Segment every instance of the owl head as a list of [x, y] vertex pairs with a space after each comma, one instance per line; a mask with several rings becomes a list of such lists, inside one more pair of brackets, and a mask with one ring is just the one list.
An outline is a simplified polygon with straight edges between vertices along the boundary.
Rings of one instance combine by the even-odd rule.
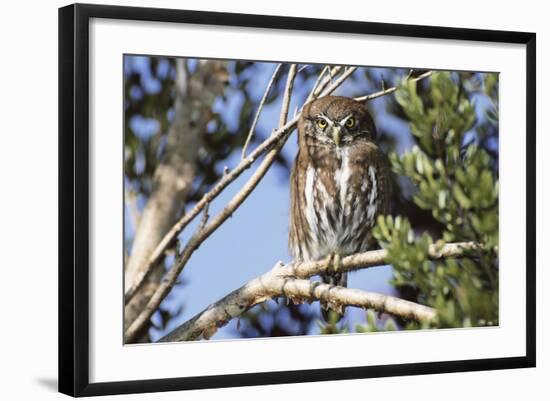
[[348, 146], [360, 141], [367, 141], [372, 142], [376, 140], [376, 130], [371, 116], [366, 107], [360, 103], [350, 98], [337, 96], [327, 96], [308, 103], [304, 108], [298, 124], [299, 140], [311, 145], [315, 143], [337, 148]]

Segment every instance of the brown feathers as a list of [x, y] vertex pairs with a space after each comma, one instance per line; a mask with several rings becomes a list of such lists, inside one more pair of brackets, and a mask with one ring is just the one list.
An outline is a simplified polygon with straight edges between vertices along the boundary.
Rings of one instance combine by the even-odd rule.
[[[291, 175], [291, 212], [289, 238], [290, 253], [299, 261], [318, 260], [334, 254], [343, 256], [367, 250], [373, 246], [371, 231], [376, 222], [377, 215], [388, 213], [389, 189], [389, 171], [385, 156], [378, 147], [376, 140], [376, 131], [372, 118], [365, 106], [349, 98], [328, 96], [307, 104], [298, 123], [298, 137], [299, 149]], [[329, 275], [321, 279], [332, 284], [346, 284], [345, 273], [337, 276]]]

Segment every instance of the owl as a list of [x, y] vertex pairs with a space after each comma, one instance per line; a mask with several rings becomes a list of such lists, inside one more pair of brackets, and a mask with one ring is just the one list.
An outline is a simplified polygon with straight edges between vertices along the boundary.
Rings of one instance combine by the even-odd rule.
[[[366, 107], [350, 98], [335, 96], [326, 96], [305, 105], [298, 123], [298, 141], [299, 149], [291, 173], [291, 200], [289, 242], [290, 252], [297, 262], [326, 259], [329, 266], [320, 279], [325, 283], [342, 286], [347, 286], [347, 273], [338, 272], [340, 258], [354, 253], [367, 251], [375, 246], [372, 230], [379, 214], [386, 214], [388, 210], [390, 186], [389, 171], [386, 157], [378, 146], [375, 124]], [[328, 322], [330, 307], [322, 302], [321, 309], [324, 319]], [[342, 316], [341, 310], [335, 313], [338, 321]]]

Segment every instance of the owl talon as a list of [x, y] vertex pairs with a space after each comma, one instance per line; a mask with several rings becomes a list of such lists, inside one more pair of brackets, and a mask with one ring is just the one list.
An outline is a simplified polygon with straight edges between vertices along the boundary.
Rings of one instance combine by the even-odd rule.
[[[390, 171], [387, 159], [377, 143], [376, 130], [373, 119], [366, 107], [349, 98], [336, 96], [326, 96], [310, 102], [303, 108], [298, 124], [299, 151], [291, 173], [291, 217], [289, 239], [291, 252], [296, 260], [324, 258], [318, 263], [323, 266], [319, 275], [321, 282], [328, 285], [328, 291], [334, 286], [346, 287], [348, 274], [344, 270], [339, 253], [344, 256], [370, 249], [372, 230], [379, 215], [385, 215], [389, 209], [390, 191]], [[344, 307], [335, 312], [324, 299], [321, 303], [323, 319], [329, 320], [329, 311], [339, 319], [343, 315]]]
[[332, 266], [333, 266], [332, 261], [334, 257], [334, 253], [330, 253], [326, 258], [324, 262], [324, 267], [327, 272]]
[[330, 270], [331, 268], [333, 272], [337, 273], [340, 271], [341, 265], [341, 256], [339, 253], [335, 252], [331, 253], [326, 257], [325, 262], [325, 270]]
[[338, 273], [341, 267], [341, 257], [339, 253], [334, 253], [332, 264], [334, 272], [337, 273]]

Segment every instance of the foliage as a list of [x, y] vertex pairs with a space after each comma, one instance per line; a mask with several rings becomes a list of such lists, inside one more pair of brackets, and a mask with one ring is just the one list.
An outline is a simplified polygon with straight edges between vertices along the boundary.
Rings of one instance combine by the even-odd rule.
[[283, 300], [278, 302], [272, 301], [259, 305], [244, 313], [240, 317], [237, 322], [236, 334], [244, 338], [271, 337], [291, 336], [304, 335], [308, 334], [311, 323], [316, 317], [316, 312], [308, 305], [299, 305], [292, 303], [285, 304]]
[[[399, 89], [386, 106], [390, 114], [397, 116], [408, 123], [413, 143], [410, 150], [400, 155], [395, 151], [388, 153], [395, 176], [394, 210], [400, 211], [397, 216], [380, 216], [374, 234], [380, 245], [390, 252], [386, 261], [393, 267], [392, 284], [403, 298], [436, 308], [439, 318], [430, 325], [376, 314], [373, 310], [367, 311], [364, 324], [357, 324], [354, 328], [356, 332], [392, 331], [401, 328], [405, 329], [484, 326], [498, 325], [498, 75], [489, 73], [481, 74], [438, 72], [426, 83], [407, 82], [404, 78]], [[453, 241], [475, 241], [482, 244], [482, 251], [459, 259], [451, 258], [435, 262], [428, 259], [429, 246], [439, 247]], [[345, 333], [351, 331], [347, 323], [332, 321], [318, 325], [322, 334]], [[474, 99], [488, 104], [479, 115]]]
[[343, 334], [348, 333], [354, 330], [359, 333], [386, 331], [393, 331], [397, 330], [397, 323], [393, 318], [385, 314], [380, 314], [380, 317], [374, 310], [368, 309], [365, 315], [365, 323], [357, 324], [354, 327], [350, 328], [350, 324], [346, 321], [338, 322], [338, 315], [333, 312], [329, 315], [329, 321], [325, 322], [321, 320], [318, 320], [318, 326], [321, 334]]
[[[125, 174], [127, 189], [138, 194], [141, 203], [145, 203], [151, 191], [153, 173], [163, 153], [168, 129], [173, 117], [173, 103], [175, 92], [175, 59], [162, 57], [137, 57], [127, 56], [125, 64]], [[239, 100], [230, 102], [224, 95], [218, 99], [206, 132], [201, 138], [201, 145], [196, 160], [198, 173], [195, 178], [193, 191], [188, 195], [188, 202], [198, 201], [202, 196], [221, 176], [226, 161], [235, 150], [241, 147], [244, 142], [258, 102], [252, 95], [254, 63], [236, 61], [229, 64], [232, 78], [225, 93], [239, 92]], [[235, 117], [231, 120], [218, 111], [231, 107]], [[276, 162], [288, 170], [289, 162], [281, 157]], [[188, 60], [188, 69], [192, 72], [194, 67], [193, 60]], [[268, 101], [273, 102], [277, 96], [272, 96]]]
[[[125, 241], [128, 254], [130, 252], [139, 213], [147, 202], [152, 190], [154, 171], [163, 157], [169, 127], [173, 119], [173, 107], [175, 95], [175, 58], [164, 57], [125, 56], [124, 66], [124, 177], [127, 208], [133, 212], [133, 223], [125, 226]], [[226, 165], [230, 165], [230, 158], [240, 153], [258, 106], [266, 82], [258, 81], [258, 77], [275, 65], [245, 61], [229, 61], [230, 80], [223, 94], [217, 98], [211, 111], [210, 120], [203, 135], [195, 162], [197, 167], [192, 189], [186, 198], [186, 209], [199, 200], [220, 179]], [[162, 308], [154, 315], [153, 330], [163, 330], [176, 313]], [[266, 102], [266, 107], [280, 99], [285, 82], [283, 73], [276, 78], [272, 91]], [[315, 78], [323, 66], [312, 66], [301, 72], [299, 81], [304, 82]], [[289, 176], [290, 160], [281, 154], [275, 159], [275, 166]], [[185, 64], [192, 80], [194, 71], [201, 66], [198, 59], [188, 59]], [[248, 150], [262, 141], [271, 132], [262, 132], [259, 127]], [[308, 315], [303, 313], [302, 320], [308, 322]], [[243, 333], [248, 320], [243, 318]], [[297, 309], [293, 314], [302, 313], [303, 309]], [[270, 309], [267, 313], [277, 313]], [[182, 310], [175, 308], [178, 313]]]
[[[391, 253], [387, 262], [393, 266], [393, 285], [399, 297], [437, 308], [439, 318], [435, 327], [485, 326], [498, 324], [498, 77], [493, 73], [437, 72], [430, 78], [415, 83], [405, 80], [425, 72], [420, 70], [361, 68], [342, 94], [351, 96], [371, 93], [387, 86], [386, 82], [401, 83], [394, 95], [381, 97], [369, 104], [377, 124], [380, 143], [389, 156], [394, 174], [394, 191], [392, 201], [396, 216], [382, 216], [375, 231], [376, 240]], [[167, 57], [129, 57], [125, 62], [125, 188], [128, 200], [137, 199], [136, 208], [141, 209], [150, 195], [153, 173], [163, 155], [168, 128], [173, 117], [175, 60]], [[217, 98], [197, 156], [198, 172], [187, 200], [188, 207], [194, 203], [218, 181], [231, 157], [239, 155], [266, 83], [257, 77], [275, 65], [242, 61], [228, 62], [231, 78], [223, 96]], [[255, 307], [241, 316], [236, 332], [243, 337], [299, 335], [310, 333], [316, 321], [320, 333], [369, 332], [421, 327], [415, 323], [367, 310], [364, 323], [352, 325], [345, 320], [324, 322], [318, 320], [318, 306], [270, 304], [265, 308]], [[464, 258], [433, 262], [427, 259], [428, 247], [454, 241], [476, 241], [484, 245], [483, 251]], [[299, 71], [294, 90], [308, 90], [323, 66], [311, 65]], [[284, 74], [280, 74], [268, 98], [266, 108], [280, 100], [284, 82]], [[174, 312], [159, 310], [155, 322], [161, 331], [174, 316]], [[283, 151], [276, 162], [287, 178], [291, 160]], [[264, 139], [271, 132], [258, 130], [249, 149]], [[382, 123], [399, 121], [408, 127], [408, 132]], [[197, 61], [189, 59], [186, 64], [190, 74], [199, 67]], [[128, 244], [132, 242], [133, 230], [124, 230]], [[294, 93], [299, 105], [302, 94]]]
[[[394, 267], [393, 285], [407, 294], [410, 300], [434, 307], [438, 310], [437, 327], [459, 327], [493, 325], [498, 323], [498, 178], [494, 169], [495, 163], [492, 156], [475, 142], [465, 143], [465, 137], [476, 121], [474, 105], [449, 73], [441, 72], [434, 75], [427, 90], [421, 97], [418, 93], [416, 83], [404, 83], [396, 93], [396, 99], [410, 122], [410, 128], [416, 142], [412, 150], [399, 156], [394, 152], [390, 155], [393, 171], [413, 182], [417, 190], [412, 196], [414, 203], [420, 208], [431, 212], [433, 218], [443, 226], [442, 237], [435, 245], [456, 241], [477, 241], [483, 245], [483, 252], [459, 259], [451, 258], [436, 262], [428, 260], [428, 249], [434, 242], [429, 232], [417, 233], [406, 217], [380, 216], [374, 234], [381, 245], [389, 251], [387, 262]], [[486, 81], [487, 91], [492, 92], [496, 84], [493, 76], [489, 75]], [[408, 328], [417, 327], [416, 323], [404, 322]], [[488, 125], [497, 123], [494, 119], [486, 121]]]
[[368, 310], [366, 314], [366, 324], [357, 324], [355, 327], [356, 332], [363, 333], [367, 332], [390, 331], [395, 331], [397, 328], [395, 321], [391, 318], [387, 317], [383, 326], [380, 325], [376, 314], [373, 310]]

